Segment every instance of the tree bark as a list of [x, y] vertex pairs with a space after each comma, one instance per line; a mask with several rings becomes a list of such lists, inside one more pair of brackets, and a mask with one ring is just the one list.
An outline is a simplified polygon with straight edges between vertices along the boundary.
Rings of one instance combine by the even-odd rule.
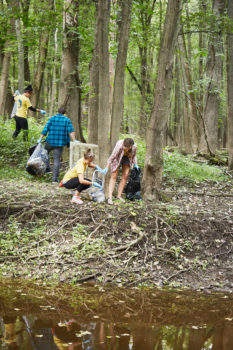
[[[93, 53], [92, 59], [90, 63], [89, 70], [90, 80], [89, 103], [88, 102], [89, 107], [88, 114], [88, 143], [98, 144], [98, 113], [99, 91], [99, 67], [98, 54], [99, 50], [98, 33], [98, 19], [96, 19], [95, 39], [95, 43]], [[96, 14], [98, 14], [98, 3], [96, 3]]]
[[98, 136], [99, 154], [100, 166], [103, 167], [106, 165], [106, 162], [109, 155], [109, 140], [108, 136], [110, 129], [110, 120], [109, 97], [109, 64], [108, 37], [109, 33], [108, 28], [110, 12], [109, 6], [110, 4], [108, 0], [98, 0], [98, 19], [97, 17], [98, 25], [98, 39], [99, 45], [98, 49], [99, 67], [99, 91], [98, 114]]
[[[73, 125], [75, 129], [78, 140], [85, 142], [82, 131], [81, 120], [81, 91], [79, 73], [79, 56], [80, 46], [79, 39], [77, 31], [78, 27], [78, 10], [79, 0], [65, 0], [65, 8], [63, 13], [64, 37], [64, 42], [62, 58], [61, 76], [61, 80], [59, 90], [59, 106], [62, 106], [66, 108], [67, 114], [71, 120]], [[73, 29], [76, 28], [76, 31]]]
[[124, 107], [124, 88], [125, 68], [127, 55], [129, 35], [130, 22], [131, 16], [132, 0], [125, 0], [121, 2], [122, 6], [120, 15], [119, 28], [119, 32], [118, 39], [119, 37], [118, 46], [118, 50], [116, 62], [115, 74], [114, 81], [113, 102], [112, 106], [111, 129], [111, 147], [113, 148], [119, 137], [121, 123], [123, 119]]
[[[43, 81], [46, 62], [47, 53], [48, 51], [49, 33], [48, 28], [44, 29], [42, 33], [41, 33], [39, 45], [39, 59], [37, 65], [35, 76], [33, 84], [33, 94], [31, 100], [33, 106], [37, 106], [39, 101], [42, 84]], [[48, 0], [48, 11], [52, 10], [54, 4], [54, 0]]]
[[[221, 27], [217, 34], [212, 33], [209, 39], [208, 53], [206, 69], [206, 75], [209, 82], [206, 93], [204, 108], [204, 118], [206, 126], [207, 137], [209, 144], [210, 151], [214, 154], [218, 148], [218, 126], [219, 110], [221, 87], [222, 78], [223, 70], [223, 51], [222, 32]], [[225, 0], [213, 0], [213, 13], [220, 21], [223, 14]], [[202, 133], [199, 145], [199, 151], [204, 152], [208, 152], [208, 148], [206, 142], [205, 136], [203, 130]]]
[[158, 197], [158, 193], [162, 183], [163, 161], [163, 145], [164, 135], [168, 118], [169, 99], [171, 87], [172, 70], [174, 57], [174, 49], [177, 38], [180, 16], [181, 12], [182, 0], [168, 0], [165, 22], [161, 47], [159, 54], [158, 73], [156, 81], [156, 85], [153, 109], [148, 126], [146, 136], [146, 154], [144, 166], [144, 171], [142, 185], [145, 199], [151, 200]]
[[189, 90], [189, 101], [185, 103], [188, 108], [190, 104], [190, 107], [190, 117], [189, 128], [190, 126], [191, 147], [191, 151], [196, 152], [198, 147], [199, 141], [199, 125], [196, 106], [195, 96], [193, 90], [193, 86], [191, 73], [189, 63], [186, 46], [183, 34], [179, 36], [179, 42], [182, 53], [182, 60], [186, 79], [185, 79], [187, 86], [187, 90]]
[[[18, 90], [21, 92], [19, 93], [23, 93], [24, 89], [24, 47], [22, 37], [21, 22], [20, 18], [17, 18], [15, 22], [16, 32], [17, 41], [18, 49]], [[20, 9], [20, 5], [18, 0], [18, 9]]]
[[[228, 113], [228, 147], [229, 155], [228, 164], [229, 170], [233, 170], [233, 36], [230, 34], [228, 34], [227, 39], [227, 46], [228, 50], [227, 61], [227, 91], [228, 97], [227, 95]], [[229, 0], [228, 5], [228, 15], [231, 20], [233, 20], [233, 2]]]
[[[4, 46], [4, 52], [2, 61], [2, 65], [0, 81], [0, 115], [4, 115], [5, 112], [6, 100], [8, 89], [9, 70], [10, 66], [11, 56], [13, 49], [13, 42], [11, 39], [14, 33], [15, 29], [15, 20], [12, 14], [11, 15], [9, 21], [9, 28], [7, 32], [7, 39]], [[17, 2], [16, 0], [12, 0], [8, 2], [8, 8], [14, 10], [17, 6]]]

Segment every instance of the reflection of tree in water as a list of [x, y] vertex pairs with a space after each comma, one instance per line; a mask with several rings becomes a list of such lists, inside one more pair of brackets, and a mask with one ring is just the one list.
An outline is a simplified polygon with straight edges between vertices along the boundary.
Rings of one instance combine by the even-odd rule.
[[2, 331], [1, 333], [0, 350], [82, 350], [168, 350], [202, 350], [206, 349], [219, 350], [233, 350], [233, 327], [229, 322], [218, 326], [181, 326], [177, 327], [172, 325], [147, 325], [144, 323], [105, 323], [101, 322], [86, 324], [80, 324], [74, 319], [62, 323], [52, 320], [44, 320], [27, 317], [16, 316], [10, 317], [4, 316], [1, 320]]

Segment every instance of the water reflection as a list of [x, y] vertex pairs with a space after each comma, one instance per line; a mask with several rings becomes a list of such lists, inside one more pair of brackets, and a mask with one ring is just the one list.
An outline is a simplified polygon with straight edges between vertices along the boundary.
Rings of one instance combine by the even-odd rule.
[[42, 289], [21, 286], [20, 289], [13, 288], [11, 284], [0, 284], [0, 350], [6, 349], [21, 350], [173, 350], [233, 350], [233, 295], [212, 294], [206, 295], [204, 293], [156, 291], [141, 291], [117, 289], [104, 289], [99, 286], [71, 288], [57, 286], [56, 291], [46, 289], [43, 295]]
[[208, 349], [217, 350], [233, 350], [233, 326], [227, 323], [218, 327], [214, 326], [206, 326], [204, 329], [197, 326], [188, 327], [182, 326], [178, 327], [170, 325], [166, 326], [162, 326], [146, 325], [139, 322], [132, 324], [93, 322], [89, 324], [80, 323], [75, 319], [58, 321], [46, 319], [40, 319], [34, 316], [3, 316], [1, 319], [1, 334], [0, 349], [23, 350], [107, 350], [168, 350], [204, 350]]

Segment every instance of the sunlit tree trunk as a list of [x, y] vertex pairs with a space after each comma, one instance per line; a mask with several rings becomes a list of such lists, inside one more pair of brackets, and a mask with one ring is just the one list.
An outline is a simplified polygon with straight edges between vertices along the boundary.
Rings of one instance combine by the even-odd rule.
[[174, 49], [177, 38], [180, 16], [181, 12], [182, 0], [168, 0], [166, 15], [163, 34], [159, 56], [158, 70], [155, 93], [153, 110], [148, 124], [146, 136], [146, 154], [144, 166], [144, 171], [142, 184], [145, 198], [150, 199], [157, 198], [162, 181], [163, 163], [163, 151], [164, 135], [168, 118], [169, 99], [171, 87], [172, 70], [174, 57]]
[[[227, 61], [227, 91], [228, 97], [227, 101], [228, 105], [228, 147], [229, 153], [228, 166], [230, 170], [233, 170], [233, 37], [231, 33], [227, 35], [227, 46], [228, 50]], [[228, 15], [231, 20], [233, 20], [233, 2], [229, 0], [228, 5]]]
[[[211, 37], [209, 39], [208, 53], [206, 69], [206, 76], [209, 82], [207, 88], [204, 106], [204, 118], [206, 126], [206, 130], [207, 138], [209, 145], [207, 145], [205, 135], [203, 129], [202, 133], [199, 146], [199, 150], [203, 152], [210, 152], [214, 154], [218, 147], [218, 125], [219, 111], [221, 88], [222, 77], [223, 71], [223, 51], [222, 32], [221, 27], [217, 34], [211, 33]], [[221, 22], [221, 16], [223, 15], [224, 7], [225, 0], [213, 0], [213, 14], [215, 15], [219, 22]]]
[[68, 116], [71, 120], [75, 129], [78, 140], [85, 142], [82, 132], [81, 119], [81, 93], [79, 73], [79, 56], [80, 48], [79, 37], [77, 32], [78, 28], [78, 10], [79, 0], [66, 0], [64, 5], [63, 20], [63, 30], [64, 36], [62, 60], [61, 75], [61, 80], [59, 88], [59, 106], [63, 106], [66, 108]]
[[[30, 82], [30, 76], [29, 57], [29, 48], [27, 44], [27, 37], [25, 37], [23, 41], [24, 49], [24, 81], [28, 83]], [[29, 16], [30, 0], [21, 0], [20, 3], [20, 5], [22, 9], [22, 20], [24, 29], [29, 27]]]
[[112, 106], [111, 129], [111, 147], [113, 148], [119, 137], [121, 123], [123, 119], [124, 107], [124, 88], [125, 68], [127, 55], [129, 34], [130, 20], [131, 14], [132, 0], [126, 0], [121, 3], [122, 5], [119, 21], [118, 50], [116, 62], [115, 74], [114, 81], [113, 102]]

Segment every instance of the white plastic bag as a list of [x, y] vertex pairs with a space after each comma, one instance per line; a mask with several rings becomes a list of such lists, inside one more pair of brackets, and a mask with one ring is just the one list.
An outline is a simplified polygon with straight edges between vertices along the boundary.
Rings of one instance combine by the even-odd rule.
[[90, 199], [94, 201], [99, 203], [105, 201], [104, 188], [104, 175], [96, 170], [93, 173], [92, 179], [92, 183], [95, 182], [99, 183], [102, 187], [103, 188], [99, 188], [92, 185], [88, 190], [88, 192]]
[[49, 160], [49, 156], [47, 150], [46, 151], [41, 143], [39, 143], [36, 147], [34, 151], [30, 157], [28, 161], [26, 166], [26, 170], [32, 175], [44, 175], [46, 171], [48, 164]]

